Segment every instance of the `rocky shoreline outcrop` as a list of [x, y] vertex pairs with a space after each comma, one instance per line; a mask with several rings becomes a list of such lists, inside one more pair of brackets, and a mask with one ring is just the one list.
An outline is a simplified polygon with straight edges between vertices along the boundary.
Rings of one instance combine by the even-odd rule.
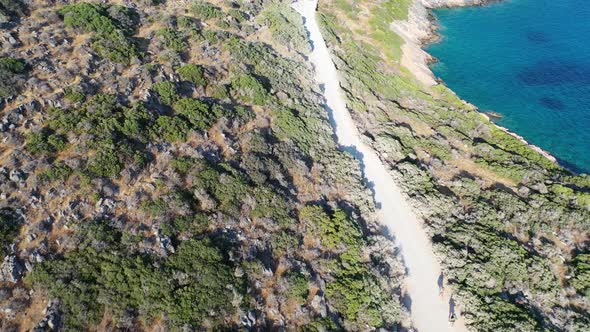
[[432, 9], [437, 8], [451, 8], [456, 7], [475, 6], [479, 6], [487, 4], [492, 2], [496, 2], [500, 0], [440, 0], [419, 0], [425, 7]]
[[[390, 28], [404, 40], [404, 44], [401, 46], [402, 54], [401, 64], [412, 72], [418, 81], [427, 86], [433, 86], [441, 83], [440, 79], [434, 76], [428, 65], [438, 60], [423, 49], [424, 46], [437, 41], [440, 37], [437, 31], [439, 27], [430, 10], [438, 8], [450, 8], [470, 6], [480, 6], [499, 1], [495, 0], [415, 0], [409, 8], [407, 20], [393, 21]], [[507, 128], [497, 125], [502, 130], [526, 144], [531, 148], [553, 162], [557, 162], [556, 158], [546, 151], [537, 146], [531, 144], [521, 136], [512, 132]], [[479, 113], [485, 118], [493, 122], [485, 113]], [[466, 100], [465, 103], [469, 104]]]
[[418, 80], [429, 86], [436, 85], [438, 82], [428, 67], [428, 64], [437, 60], [421, 48], [426, 45], [434, 42], [439, 39], [438, 31], [438, 25], [434, 17], [431, 15], [430, 10], [440, 8], [449, 8], [471, 6], [481, 6], [493, 2], [498, 2], [493, 0], [414, 0], [408, 10], [408, 16], [406, 20], [399, 20], [392, 22], [391, 26], [392, 30], [401, 37], [405, 43], [402, 47], [402, 64], [413, 72]]

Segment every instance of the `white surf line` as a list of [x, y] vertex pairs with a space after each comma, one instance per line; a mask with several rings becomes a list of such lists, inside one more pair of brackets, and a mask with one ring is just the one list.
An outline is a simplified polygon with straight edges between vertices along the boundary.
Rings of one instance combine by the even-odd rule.
[[375, 201], [379, 207], [378, 215], [381, 222], [388, 227], [395, 237], [408, 272], [405, 282], [406, 290], [411, 300], [410, 308], [413, 325], [421, 332], [466, 331], [461, 321], [457, 321], [452, 327], [449, 321], [449, 298], [440, 298], [437, 281], [441, 270], [433, 252], [432, 245], [420, 222], [404, 199], [399, 188], [389, 174], [387, 169], [373, 150], [361, 141], [359, 134], [345, 103], [346, 99], [340, 85], [337, 71], [321, 34], [316, 18], [317, 0], [303, 0], [292, 5], [303, 17], [313, 48], [310, 59], [315, 69], [317, 83], [323, 86], [328, 110], [333, 120], [334, 130], [341, 148], [347, 151], [351, 151], [360, 162], [367, 182], [373, 188]]

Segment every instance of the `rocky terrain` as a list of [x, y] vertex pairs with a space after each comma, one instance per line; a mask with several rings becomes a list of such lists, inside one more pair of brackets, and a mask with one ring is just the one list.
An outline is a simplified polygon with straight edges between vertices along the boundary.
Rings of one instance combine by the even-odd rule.
[[374, 219], [375, 206], [362, 180], [359, 165], [349, 154], [337, 150], [320, 91], [304, 58], [310, 50], [299, 14], [281, 1], [16, 1], [0, 0], [1, 26], [0, 79], [0, 219], [0, 331], [209, 330], [299, 330], [306, 331], [396, 329], [410, 327], [407, 311], [400, 305], [403, 270], [394, 247]]
[[380, 1], [320, 1], [319, 9], [323, 16], [324, 37], [332, 50], [333, 58], [341, 74], [352, 114], [366, 142], [379, 152], [382, 160], [390, 165], [390, 171], [424, 220], [457, 300], [461, 305], [469, 328], [484, 331], [586, 330], [590, 327], [588, 281], [588, 232], [590, 216], [590, 183], [588, 175], [574, 175], [492, 123], [472, 106], [460, 100], [443, 85], [426, 83], [403, 66], [404, 45], [412, 35], [403, 36], [401, 27], [423, 31], [431, 23], [417, 20], [412, 8], [455, 4], [427, 1], [419, 3], [403, 0]]

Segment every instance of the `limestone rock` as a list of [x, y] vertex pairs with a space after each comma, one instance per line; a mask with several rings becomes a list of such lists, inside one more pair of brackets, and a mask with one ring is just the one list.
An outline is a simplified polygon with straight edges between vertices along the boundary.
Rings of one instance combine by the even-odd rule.
[[24, 271], [24, 267], [16, 256], [13, 255], [9, 256], [5, 256], [4, 260], [0, 266], [0, 281], [2, 281], [14, 283], [18, 282], [21, 278]]

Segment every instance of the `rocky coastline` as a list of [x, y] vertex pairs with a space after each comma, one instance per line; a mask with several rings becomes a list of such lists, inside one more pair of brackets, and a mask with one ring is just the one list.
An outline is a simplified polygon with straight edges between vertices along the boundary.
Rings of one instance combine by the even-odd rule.
[[[482, 6], [499, 0], [414, 0], [409, 8], [407, 20], [392, 21], [391, 29], [395, 32], [403, 39], [401, 64], [412, 72], [418, 81], [427, 86], [433, 86], [443, 83], [439, 78], [435, 77], [430, 69], [429, 65], [438, 60], [423, 49], [427, 45], [436, 42], [441, 38], [438, 32], [439, 25], [430, 10], [440, 8], [452, 8], [470, 6]], [[495, 124], [498, 128], [516, 138], [534, 150], [553, 162], [558, 163], [557, 159], [548, 152], [535, 145], [531, 144], [521, 136], [500, 125]], [[488, 115], [480, 111], [479, 114], [490, 122], [494, 122]], [[477, 108], [475, 105], [463, 100], [465, 103]]]

